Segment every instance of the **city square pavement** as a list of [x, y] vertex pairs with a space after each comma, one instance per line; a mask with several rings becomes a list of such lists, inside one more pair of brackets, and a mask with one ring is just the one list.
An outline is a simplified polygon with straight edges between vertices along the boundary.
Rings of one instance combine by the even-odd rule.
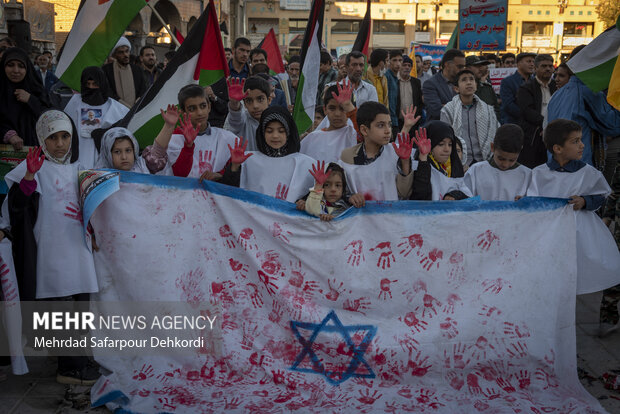
[[[0, 413], [17, 414], [72, 413], [108, 413], [106, 408], [90, 408], [89, 387], [60, 385], [55, 382], [56, 363], [52, 358], [42, 357], [27, 358], [31, 373], [23, 376], [8, 375], [8, 379], [0, 384]], [[580, 295], [577, 300], [576, 330], [579, 376], [586, 389], [599, 400], [601, 404], [611, 414], [620, 413], [620, 392], [605, 389], [600, 379], [602, 374], [614, 370], [620, 370], [620, 332], [616, 332], [603, 340], [595, 336], [598, 328], [598, 306], [600, 302], [600, 294]]]

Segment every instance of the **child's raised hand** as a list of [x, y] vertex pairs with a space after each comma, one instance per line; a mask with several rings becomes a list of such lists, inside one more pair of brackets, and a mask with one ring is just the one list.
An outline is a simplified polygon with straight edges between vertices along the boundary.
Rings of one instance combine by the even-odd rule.
[[166, 109], [167, 110], [161, 109], [160, 108], [161, 115], [166, 125], [174, 127], [175, 126], [177, 122], [179, 117], [179, 113], [176, 105], [173, 105], [169, 104]]
[[41, 153], [42, 149], [41, 147], [36, 147], [34, 148], [30, 148], [26, 158], [27, 164], [27, 170], [29, 173], [34, 175], [38, 171], [39, 171], [42, 166], [45, 159], [45, 155]]
[[248, 141], [243, 142], [242, 136], [238, 138], [235, 138], [234, 148], [229, 145], [228, 143], [228, 147], [231, 154], [231, 163], [239, 165], [246, 161], [249, 157], [253, 155], [252, 153], [245, 153], [248, 143]]
[[235, 101], [241, 102], [248, 94], [243, 92], [243, 88], [246, 81], [239, 78], [229, 78], [227, 82], [228, 86], [228, 91], [229, 99]]
[[421, 115], [416, 116], [417, 107], [411, 105], [404, 111], [400, 110], [403, 117], [404, 122], [403, 127], [403, 129], [409, 130], [421, 119]]
[[315, 178], [316, 184], [322, 187], [331, 173], [331, 171], [325, 173], [325, 161], [317, 161], [316, 165], [312, 165], [312, 170], [309, 170], [310, 174]]
[[342, 83], [343, 84], [337, 83], [338, 96], [332, 91], [332, 97], [341, 105], [343, 105], [350, 101], [353, 93], [353, 86], [349, 80], [345, 79]]
[[191, 123], [191, 116], [186, 113], [181, 117], [180, 124], [185, 140], [185, 146], [190, 147], [192, 146], [199, 132], [200, 124], [198, 124], [195, 129]]
[[392, 144], [394, 150], [400, 159], [407, 160], [405, 159], [410, 159], [412, 151], [413, 146], [413, 142], [407, 133], [398, 133], [397, 137], [398, 147], [394, 141]]
[[568, 204], [574, 205], [573, 206], [574, 210], [580, 210], [584, 208], [586, 204], [585, 199], [580, 196], [574, 195], [570, 197], [569, 198]]
[[349, 203], [355, 207], [360, 208], [365, 206], [365, 199], [363, 195], [359, 193], [356, 193], [349, 197]]
[[429, 154], [431, 150], [431, 141], [427, 137], [426, 128], [421, 128], [415, 131], [415, 135], [414, 142], [416, 145], [420, 154], [425, 156]]

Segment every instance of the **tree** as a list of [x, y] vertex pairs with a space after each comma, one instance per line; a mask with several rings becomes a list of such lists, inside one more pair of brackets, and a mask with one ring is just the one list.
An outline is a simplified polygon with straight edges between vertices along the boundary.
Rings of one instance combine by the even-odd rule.
[[596, 10], [598, 14], [600, 20], [605, 23], [605, 27], [608, 28], [614, 26], [620, 14], [620, 2], [617, 0], [599, 0]]

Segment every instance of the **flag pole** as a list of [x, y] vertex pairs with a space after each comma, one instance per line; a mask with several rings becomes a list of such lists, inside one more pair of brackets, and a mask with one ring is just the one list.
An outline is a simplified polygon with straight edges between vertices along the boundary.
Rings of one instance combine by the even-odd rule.
[[179, 42], [171, 31], [170, 29], [162, 17], [157, 11], [150, 3], [151, 2], [147, 2], [147, 4], [151, 9], [168, 33], [175, 44], [176, 44], [177, 48], [181, 46]]

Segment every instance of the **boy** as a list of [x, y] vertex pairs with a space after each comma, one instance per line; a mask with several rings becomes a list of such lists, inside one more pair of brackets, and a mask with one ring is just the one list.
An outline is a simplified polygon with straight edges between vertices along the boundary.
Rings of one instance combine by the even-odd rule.
[[546, 126], [543, 135], [543, 140], [548, 151], [552, 153], [552, 157], [548, 162], [533, 169], [531, 182], [527, 192], [527, 196], [539, 196], [563, 198], [569, 198], [569, 202], [576, 211], [577, 247], [577, 294], [592, 293], [616, 285], [620, 280], [620, 254], [609, 231], [594, 211], [600, 207], [611, 191], [602, 173], [581, 160], [584, 149], [581, 126], [572, 120], [557, 119]]
[[[228, 145], [234, 146], [235, 135], [230, 132], [209, 125], [208, 120], [210, 109], [210, 102], [207, 98], [204, 88], [195, 84], [191, 84], [182, 88], [178, 94], [178, 101], [182, 116], [185, 117], [185, 123], [181, 122], [182, 129], [173, 130], [177, 120], [173, 122], [167, 121], [159, 135], [166, 134], [172, 134], [167, 152], [175, 176], [190, 177], [199, 177], [203, 179], [214, 179], [219, 178], [218, 172], [222, 171], [230, 157]], [[186, 125], [187, 121], [191, 121], [191, 125]]]
[[341, 154], [339, 164], [345, 169], [348, 184], [353, 194], [348, 201], [356, 207], [364, 206], [366, 200], [397, 200], [406, 196], [413, 183], [413, 175], [411, 165], [411, 159], [412, 143], [407, 134], [399, 135], [399, 145], [394, 144], [389, 145], [392, 134], [392, 128], [389, 110], [381, 103], [368, 101], [358, 108], [356, 117], [360, 134], [363, 138], [363, 142], [352, 147], [344, 149]]
[[[324, 161], [327, 163], [336, 162], [344, 149], [352, 146], [357, 143], [357, 133], [355, 125], [355, 121], [356, 109], [351, 101], [352, 91], [352, 87], [349, 82], [345, 82], [343, 86], [339, 85], [330, 86], [326, 91], [323, 98], [324, 104], [324, 109], [329, 122], [329, 127], [317, 130], [311, 133], [301, 141], [301, 145], [300, 152], [320, 161]], [[352, 124], [348, 123], [348, 119], [352, 121]]]
[[248, 143], [247, 151], [255, 151], [258, 149], [256, 145], [256, 131], [263, 111], [268, 108], [271, 102], [271, 87], [267, 81], [259, 77], [253, 76], [242, 82], [238, 79], [233, 79], [229, 81], [229, 112], [224, 125], [224, 129], [230, 131], [234, 134], [244, 138]]
[[531, 179], [531, 170], [516, 161], [523, 146], [523, 130], [516, 124], [506, 124], [497, 129], [494, 140], [491, 144], [492, 158], [488, 161], [478, 162], [470, 167], [464, 177], [464, 181], [474, 196], [479, 196], [484, 200], [515, 201], [525, 195]]
[[457, 94], [441, 109], [440, 120], [452, 126], [456, 135], [460, 137], [465, 141], [464, 150], [464, 158], [468, 166], [478, 161], [484, 161], [489, 159], [491, 154], [491, 143], [498, 127], [498, 123], [493, 107], [485, 103], [475, 94], [477, 89], [475, 76], [472, 71], [465, 69], [457, 73], [455, 83], [455, 90]]

